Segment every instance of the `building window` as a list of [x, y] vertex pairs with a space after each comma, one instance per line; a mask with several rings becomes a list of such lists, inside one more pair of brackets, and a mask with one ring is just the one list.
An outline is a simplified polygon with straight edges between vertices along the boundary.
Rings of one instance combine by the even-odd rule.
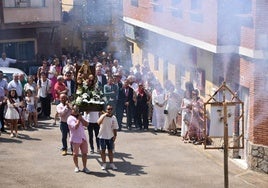
[[97, 1], [93, 1], [92, 3], [88, 4], [87, 9], [86, 16], [86, 20], [89, 25], [96, 25], [94, 26], [101, 25], [110, 25], [112, 22], [112, 11], [111, 7], [112, 5], [111, 3], [107, 3], [106, 0], [99, 0]]
[[172, 16], [177, 18], [181, 18], [183, 17], [183, 13], [182, 8], [180, 5], [181, 4], [181, 0], [173, 0], [171, 2], [171, 6], [166, 8], [171, 12], [171, 14]]
[[4, 7], [9, 8], [17, 8], [34, 7], [45, 7], [45, 0], [4, 0]]
[[163, 7], [158, 1], [160, 0], [154, 0], [150, 3], [153, 5], [153, 10], [156, 12], [163, 12]]
[[172, 0], [171, 3], [173, 5], [175, 5], [181, 3], [181, 0]]
[[138, 0], [131, 0], [131, 5], [137, 7], [139, 6]]
[[191, 0], [191, 9], [194, 10], [200, 10], [202, 7], [202, 0]]
[[252, 10], [252, 1], [250, 0], [244, 0], [243, 2], [237, 1], [234, 9], [236, 12], [236, 16], [241, 24], [242, 25], [246, 27], [253, 27], [253, 23]]
[[182, 18], [183, 17], [182, 10], [177, 9], [175, 10], [176, 9], [172, 10], [172, 13], [171, 13], [173, 17]]
[[199, 22], [203, 22], [203, 15], [201, 10], [202, 8], [202, 0], [191, 0], [191, 8], [190, 17], [192, 21]]
[[35, 57], [35, 42], [33, 41], [23, 41], [19, 42], [20, 41], [16, 42], [12, 42], [4, 43], [0, 43], [0, 51], [2, 52], [6, 52], [9, 57], [12, 58], [20, 60], [25, 60], [30, 61], [34, 59]]

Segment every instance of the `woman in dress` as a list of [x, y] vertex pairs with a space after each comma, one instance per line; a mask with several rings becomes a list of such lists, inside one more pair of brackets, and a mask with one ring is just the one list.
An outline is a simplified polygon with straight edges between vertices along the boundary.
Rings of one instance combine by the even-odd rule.
[[183, 142], [186, 138], [185, 137], [186, 132], [188, 132], [188, 127], [184, 120], [184, 118], [188, 110], [187, 107], [188, 106], [191, 104], [192, 100], [191, 94], [189, 90], [186, 90], [184, 94], [184, 98], [182, 99], [181, 108], [182, 117], [181, 126], [181, 137], [183, 138]]
[[180, 111], [180, 104], [179, 106], [180, 101], [178, 100], [179, 96], [174, 91], [174, 87], [173, 85], [169, 87], [167, 95], [167, 104], [165, 110], [166, 110], [165, 127], [164, 125], [165, 130], [168, 130], [170, 134], [174, 134], [174, 136], [177, 132], [177, 117]]
[[161, 130], [162, 131], [164, 127], [165, 120], [165, 116], [164, 111], [166, 102], [165, 97], [164, 89], [162, 87], [160, 83], [157, 83], [155, 88], [152, 92], [152, 99], [153, 111], [153, 115], [152, 120], [153, 118], [153, 123], [155, 131]]
[[203, 140], [204, 142], [204, 137], [203, 133], [204, 129], [204, 125], [203, 127], [204, 121], [203, 102], [201, 98], [199, 96], [199, 92], [197, 89], [192, 91], [192, 111], [192, 115], [190, 125], [190, 130], [192, 127], [193, 131], [192, 132], [195, 138], [194, 139], [194, 143], [197, 144], [202, 144]]
[[[7, 104], [7, 110], [5, 115], [5, 119], [6, 119], [8, 124], [10, 124], [10, 128], [11, 132], [10, 137], [18, 136], [18, 122], [20, 118], [20, 107], [21, 103], [18, 96], [15, 88], [13, 88], [9, 91], [8, 95]], [[14, 134], [14, 129], [15, 131], [15, 136]]]
[[57, 76], [60, 75], [61, 75], [62, 68], [61, 66], [58, 58], [56, 58], [52, 61], [54, 62], [50, 65], [48, 77], [48, 79], [52, 80], [51, 81], [51, 93], [54, 100], [55, 100], [56, 96], [55, 97], [54, 85], [56, 84], [57, 80]]

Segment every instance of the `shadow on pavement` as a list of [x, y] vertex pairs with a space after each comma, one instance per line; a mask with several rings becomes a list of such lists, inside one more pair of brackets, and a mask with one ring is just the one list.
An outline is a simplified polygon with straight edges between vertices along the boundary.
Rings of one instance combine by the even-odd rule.
[[[115, 161], [114, 163], [117, 167], [118, 168], [117, 170], [113, 170], [109, 168], [109, 164], [107, 165], [107, 169], [102, 172], [93, 172], [89, 173], [99, 177], [105, 177], [116, 176], [110, 172], [114, 172], [113, 171], [124, 173], [125, 175], [134, 176], [138, 176], [148, 174], [142, 169], [146, 166], [137, 165], [130, 163], [132, 162], [127, 161], [127, 159], [133, 159], [133, 157], [131, 157], [131, 154], [121, 153], [116, 152], [114, 155], [114, 159], [120, 159], [123, 161], [121, 162]], [[100, 155], [89, 155], [88, 158], [90, 160], [95, 159], [99, 164], [100, 169], [102, 164], [102, 163]], [[106, 156], [107, 158], [107, 162], [109, 161], [108, 158], [108, 156]], [[103, 173], [104, 172], [106, 173]]]

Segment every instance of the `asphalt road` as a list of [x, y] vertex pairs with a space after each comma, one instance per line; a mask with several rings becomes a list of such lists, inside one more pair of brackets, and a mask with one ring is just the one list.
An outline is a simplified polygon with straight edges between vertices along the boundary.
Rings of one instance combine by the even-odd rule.
[[[220, 188], [224, 186], [223, 152], [218, 150], [204, 150], [202, 146], [198, 146], [183, 143], [180, 137], [168, 135], [167, 133], [155, 133], [151, 126], [148, 132], [133, 131], [124, 130], [118, 134], [115, 151], [115, 163], [118, 168], [117, 172], [110, 169], [103, 171], [101, 168], [101, 159], [98, 153], [88, 155], [88, 167], [92, 173], [86, 174], [82, 172], [74, 173], [74, 166], [71, 155], [61, 156], [61, 134], [58, 125], [52, 126], [53, 120], [39, 121], [40, 128], [20, 131], [18, 138], [9, 138], [9, 134], [2, 134], [0, 137], [0, 187], [7, 188], [19, 187], [21, 188], [35, 187], [39, 188], [86, 187], [102, 188], [106, 187], [139, 188], [204, 188]], [[268, 188], [268, 177], [267, 175], [240, 168], [233, 160], [229, 160], [229, 187], [240, 188]], [[80, 169], [82, 166], [81, 157], [79, 159]]]

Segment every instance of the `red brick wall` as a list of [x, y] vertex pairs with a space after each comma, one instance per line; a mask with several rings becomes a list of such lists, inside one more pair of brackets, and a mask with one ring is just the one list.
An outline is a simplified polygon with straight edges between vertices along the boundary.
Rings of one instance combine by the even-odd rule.
[[252, 136], [253, 136], [252, 140], [254, 144], [257, 144], [268, 145], [268, 99], [267, 94], [268, 90], [267, 85], [268, 87], [267, 81], [267, 77], [264, 75], [268, 73], [263, 70], [268, 70], [267, 63], [256, 62], [255, 65], [256, 66], [254, 76], [254, 96], [252, 96], [253, 100], [252, 99], [253, 105], [253, 112], [254, 110], [253, 119], [253, 125], [252, 123], [253, 128], [253, 132]]
[[139, 7], [132, 6], [129, 1], [124, 1], [124, 16], [132, 18], [153, 25], [184, 35], [190, 37], [210, 43], [215, 44], [217, 43], [217, 1], [211, 0], [206, 0], [202, 1], [202, 7], [199, 13], [201, 13], [203, 20], [202, 22], [191, 21], [191, 15], [194, 11], [191, 11], [191, 1], [186, 0], [182, 0], [178, 7], [182, 12], [182, 18], [177, 18], [172, 15], [169, 7], [171, 7], [170, 1], [164, 0], [159, 0], [158, 2], [163, 8], [163, 12], [154, 12], [152, 6], [148, 0], [139, 0]]
[[250, 101], [249, 108], [249, 139], [253, 144], [268, 145], [268, 109], [267, 111], [268, 103], [268, 99], [267, 95], [268, 89], [265, 88], [266, 82], [264, 74], [266, 73], [263, 70], [268, 68], [264, 68], [266, 63], [258, 62], [253, 63], [241, 58], [240, 61], [240, 74], [242, 79], [240, 79], [240, 85], [249, 88]]

